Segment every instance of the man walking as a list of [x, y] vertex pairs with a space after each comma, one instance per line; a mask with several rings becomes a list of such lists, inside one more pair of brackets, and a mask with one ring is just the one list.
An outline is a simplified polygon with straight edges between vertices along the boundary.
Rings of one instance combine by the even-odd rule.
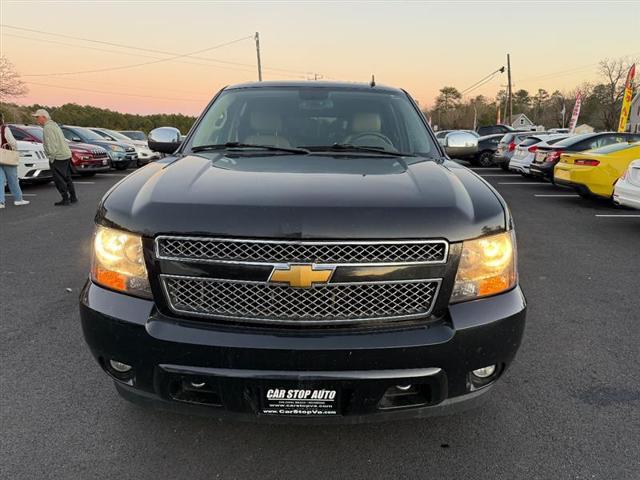
[[43, 127], [43, 145], [45, 153], [50, 162], [55, 185], [62, 197], [61, 201], [55, 203], [56, 206], [66, 206], [77, 202], [77, 198], [74, 185], [71, 176], [71, 152], [63, 134], [58, 124], [51, 120], [49, 113], [43, 109], [39, 109], [31, 115], [36, 118], [37, 123]]

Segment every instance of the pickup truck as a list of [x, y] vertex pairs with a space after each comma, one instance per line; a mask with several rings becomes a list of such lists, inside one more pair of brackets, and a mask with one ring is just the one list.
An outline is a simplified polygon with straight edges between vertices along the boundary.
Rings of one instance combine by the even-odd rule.
[[[486, 181], [469, 169], [448, 159], [413, 99], [403, 90], [378, 85], [322, 82], [260, 82], [226, 87], [217, 94], [183, 140], [176, 128], [162, 127], [149, 133], [149, 148], [169, 155], [126, 177], [105, 195], [97, 210], [90, 276], [79, 298], [82, 328], [91, 352], [124, 398], [143, 405], [215, 416], [278, 422], [359, 422], [450, 413], [479, 405], [513, 361], [524, 331], [526, 302], [518, 283], [514, 223], [505, 201]], [[454, 150], [468, 140], [462, 132], [448, 143]]]

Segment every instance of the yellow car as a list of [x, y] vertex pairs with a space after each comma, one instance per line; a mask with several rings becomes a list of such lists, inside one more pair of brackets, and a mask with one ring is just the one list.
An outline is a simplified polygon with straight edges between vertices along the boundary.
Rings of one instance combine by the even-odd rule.
[[640, 142], [630, 143], [622, 142], [583, 152], [567, 153], [562, 154], [554, 170], [554, 180], [556, 184], [569, 186], [573, 188], [583, 197], [596, 196], [608, 198], [612, 198], [615, 183], [624, 173], [631, 162], [640, 158]]

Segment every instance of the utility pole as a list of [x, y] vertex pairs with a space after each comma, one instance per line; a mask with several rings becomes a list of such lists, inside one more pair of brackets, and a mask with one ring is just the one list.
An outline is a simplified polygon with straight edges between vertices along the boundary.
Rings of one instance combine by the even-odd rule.
[[260, 33], [256, 32], [254, 37], [256, 46], [257, 60], [258, 76], [258, 80], [262, 82], [262, 73], [261, 62], [260, 51], [259, 34]]
[[508, 124], [511, 125], [512, 123], [512, 113], [513, 115], [512, 106], [512, 86], [511, 77], [510, 58], [510, 54], [507, 54], [507, 61], [508, 83]]

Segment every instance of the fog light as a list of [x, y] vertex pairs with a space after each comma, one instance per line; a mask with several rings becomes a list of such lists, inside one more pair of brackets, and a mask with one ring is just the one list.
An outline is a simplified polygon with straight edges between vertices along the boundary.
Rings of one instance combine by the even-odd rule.
[[129, 372], [132, 368], [131, 366], [121, 362], [114, 360], [110, 360], [109, 363], [112, 369], [120, 373], [125, 373]]
[[206, 383], [204, 382], [190, 382], [190, 385], [195, 388], [199, 388], [197, 389], [204, 387]]
[[496, 370], [496, 366], [495, 365], [491, 365], [479, 369], [473, 370], [472, 373], [475, 376], [479, 378], [485, 379], [492, 376], [494, 374]]
[[401, 391], [407, 391], [411, 389], [412, 385], [408, 384], [410, 385], [397, 385], [396, 388], [397, 389]]

